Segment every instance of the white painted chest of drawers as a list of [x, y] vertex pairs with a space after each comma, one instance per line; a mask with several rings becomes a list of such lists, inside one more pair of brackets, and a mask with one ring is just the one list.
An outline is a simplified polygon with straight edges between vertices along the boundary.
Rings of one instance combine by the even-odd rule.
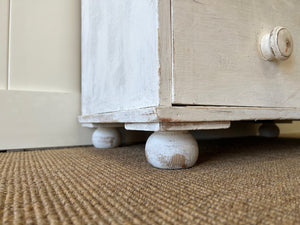
[[101, 148], [118, 146], [119, 136], [115, 127], [123, 126], [129, 130], [146, 130], [155, 132], [148, 140], [146, 146], [146, 155], [149, 162], [156, 167], [173, 169], [193, 166], [198, 155], [198, 144], [187, 131], [200, 129], [224, 129], [230, 127], [230, 121], [253, 120], [295, 120], [300, 118], [300, 2], [296, 0], [252, 0], [246, 1], [236, 0], [113, 0], [82, 0], [82, 115], [79, 120], [84, 124], [93, 124], [99, 126], [93, 137], [94, 146]]

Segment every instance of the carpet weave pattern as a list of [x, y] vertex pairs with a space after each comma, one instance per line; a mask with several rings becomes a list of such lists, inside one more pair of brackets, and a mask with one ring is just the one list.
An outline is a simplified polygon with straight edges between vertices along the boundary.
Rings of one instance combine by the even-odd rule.
[[111, 150], [97, 150], [92, 147], [69, 148], [53, 150], [44, 150], [0, 153], [0, 221], [5, 224], [187, 224], [300, 224], [300, 140], [292, 139], [271, 140], [256, 138], [232, 139], [200, 142], [201, 149], [199, 161], [195, 167], [190, 169], [174, 171], [161, 170], [153, 168], [146, 162], [143, 145], [124, 147]]

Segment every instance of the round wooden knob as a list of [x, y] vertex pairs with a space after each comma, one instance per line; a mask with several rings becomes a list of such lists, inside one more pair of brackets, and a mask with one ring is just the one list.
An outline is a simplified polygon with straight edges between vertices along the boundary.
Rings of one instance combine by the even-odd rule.
[[291, 55], [293, 51], [293, 40], [291, 34], [288, 30], [288, 29], [283, 27], [277, 26], [270, 32], [272, 33], [267, 34], [262, 38], [261, 43], [261, 52], [264, 59], [270, 61], [275, 59], [280, 60], [284, 60], [288, 59]]

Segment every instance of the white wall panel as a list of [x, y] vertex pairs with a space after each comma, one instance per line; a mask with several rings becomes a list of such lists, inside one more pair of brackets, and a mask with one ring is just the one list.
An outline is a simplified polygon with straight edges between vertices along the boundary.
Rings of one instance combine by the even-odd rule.
[[1, 105], [0, 114], [0, 150], [48, 147], [84, 145], [91, 144], [91, 136], [93, 129], [82, 128], [77, 121], [77, 117], [80, 109], [80, 94], [68, 93], [35, 92], [25, 91], [10, 91], [2, 90], [0, 93], [0, 101]]
[[51, 91], [76, 92], [80, 90], [80, 16], [80, 0], [12, 0], [11, 22], [12, 26], [11, 33], [11, 90], [17, 90]]
[[[83, 145], [91, 144], [92, 129], [82, 128], [78, 122], [77, 118], [80, 113], [80, 39], [80, 22], [81, 18], [80, 7], [80, 0], [10, 0], [10, 7], [11, 13], [9, 18], [9, 0], [0, 0], [1, 11], [0, 18], [1, 30], [0, 34], [1, 42], [0, 48], [1, 70], [0, 82], [5, 84], [0, 87], [0, 102], [0, 150], [7, 149], [15, 149]], [[8, 64], [6, 55], [10, 55], [10, 84], [7, 91], [7, 72], [4, 67]], [[8, 27], [9, 21], [10, 17], [11, 30], [10, 39], [10, 54], [2, 50], [7, 48]]]
[[8, 42], [9, 12], [9, 0], [0, 0], [0, 89], [6, 89], [7, 87], [7, 72], [8, 66], [7, 68], [8, 60]]

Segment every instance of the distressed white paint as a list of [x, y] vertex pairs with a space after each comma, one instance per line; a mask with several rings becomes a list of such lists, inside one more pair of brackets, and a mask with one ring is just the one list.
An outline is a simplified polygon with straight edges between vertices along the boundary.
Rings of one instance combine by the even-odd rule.
[[176, 122], [205, 121], [225, 121], [266, 120], [300, 120], [300, 109], [292, 108], [277, 108], [243, 107], [225, 107], [193, 106], [188, 107], [183, 107], [161, 108], [157, 108], [157, 114], [160, 121]]
[[[173, 38], [174, 58], [173, 103], [177, 104], [202, 105], [280, 107], [300, 107], [300, 93], [299, 89], [300, 79], [300, 28], [299, 24], [300, 18], [300, 5], [298, 0], [280, 1], [271, 0], [257, 1], [223, 0], [173, 0]], [[271, 31], [275, 26], [283, 26], [288, 28], [294, 38], [294, 52], [287, 60], [278, 62], [270, 62], [262, 59], [260, 51], [260, 41], [263, 36]]]
[[124, 124], [120, 123], [115, 123], [117, 124], [82, 124], [83, 127], [92, 128], [96, 128], [96, 129], [100, 127], [103, 128], [119, 128], [118, 130], [120, 131], [121, 137], [121, 145], [128, 145], [138, 143], [142, 143], [146, 142], [147, 139], [151, 133], [152, 132], [142, 132], [134, 130], [125, 130], [124, 128]]
[[293, 39], [291, 34], [288, 30], [288, 29], [283, 27], [277, 26], [271, 32], [271, 33], [264, 35], [261, 41], [261, 52], [264, 59], [270, 61], [274, 59], [280, 60], [284, 60], [288, 59], [291, 55], [293, 51]]
[[153, 166], [157, 168], [166, 169], [179, 169], [192, 167], [196, 163], [198, 156], [199, 152], [198, 145], [196, 141], [192, 135], [187, 132], [182, 132], [178, 131], [174, 132], [170, 131], [171, 132], [156, 132], [148, 138], [145, 149], [147, 161]]
[[119, 131], [117, 128], [99, 127], [94, 131], [92, 138], [92, 142], [95, 147], [101, 149], [114, 148], [119, 146], [121, 142], [121, 136]]
[[119, 128], [124, 127], [124, 124], [120, 123], [110, 123], [104, 124], [88, 123], [84, 123], [80, 125], [82, 125], [82, 127], [92, 128], [105, 127], [110, 127]]
[[270, 61], [272, 61], [275, 57], [270, 44], [270, 33], [269, 33], [265, 35], [264, 35], [261, 40], [260, 46], [261, 52], [263, 59]]
[[[300, 33], [295, 19], [300, 19], [295, 6], [296, 0], [275, 2], [274, 0], [242, 2], [238, 0], [231, 1], [203, 0], [174, 0], [170, 1], [156, 0], [92, 1], [82, 0], [82, 115], [79, 119], [81, 123], [95, 123], [106, 126], [124, 126], [130, 130], [165, 131], [154, 133], [148, 140], [146, 146], [146, 154], [149, 162], [154, 166], [160, 168], [179, 168], [192, 166], [198, 158], [198, 147], [193, 137], [186, 132], [181, 132], [177, 130], [212, 129], [223, 129], [229, 127], [230, 121], [251, 120], [283, 120], [300, 119], [300, 97], [298, 84], [300, 80], [300, 65], [297, 61], [300, 54], [300, 49], [297, 45], [292, 56], [284, 62], [267, 62], [261, 59], [260, 46], [261, 37], [278, 25], [286, 26], [294, 33]], [[285, 17], [279, 21], [279, 15], [291, 8], [294, 18]], [[273, 9], [265, 13], [268, 8]], [[300, 40], [297, 35], [296, 42]], [[96, 132], [97, 136], [102, 132]]]
[[159, 73], [160, 67], [159, 63], [158, 8], [158, 0], [106, 0], [98, 1], [82, 0], [82, 114], [86, 115], [104, 112], [108, 112], [154, 106], [159, 105]]
[[104, 113], [99, 113], [91, 115], [87, 115], [79, 116], [79, 122], [82, 123], [118, 123], [135, 122], [139, 123], [148, 122], [157, 122], [158, 120], [155, 107], [152, 107], [148, 108], [143, 108], [139, 109], [139, 108], [131, 110], [120, 111]]
[[181, 122], [173, 123], [164, 122], [150, 123], [126, 123], [124, 127], [128, 130], [132, 130], [151, 131], [177, 131], [184, 130], [182, 131], [191, 130], [205, 130], [222, 129], [226, 129], [230, 127], [230, 122], [220, 122], [216, 121], [218, 122], [197, 122], [179, 123]]
[[159, 34], [158, 33], [159, 39], [159, 56], [160, 68], [159, 73], [160, 71], [159, 96], [159, 105], [168, 107], [172, 105], [172, 35], [171, 28], [172, 30], [171, 15], [171, 0], [159, 0], [158, 10], [159, 12], [159, 26], [158, 30]]
[[160, 107], [156, 108], [154, 107], [132, 110], [98, 114], [86, 116], [80, 116], [78, 120], [82, 123], [145, 123], [168, 122], [185, 122], [224, 121], [257, 120], [300, 120], [300, 109], [294, 108], [274, 108], [252, 107], [242, 107], [196, 106], [191, 106], [187, 107], [181, 106], [183, 107]]

